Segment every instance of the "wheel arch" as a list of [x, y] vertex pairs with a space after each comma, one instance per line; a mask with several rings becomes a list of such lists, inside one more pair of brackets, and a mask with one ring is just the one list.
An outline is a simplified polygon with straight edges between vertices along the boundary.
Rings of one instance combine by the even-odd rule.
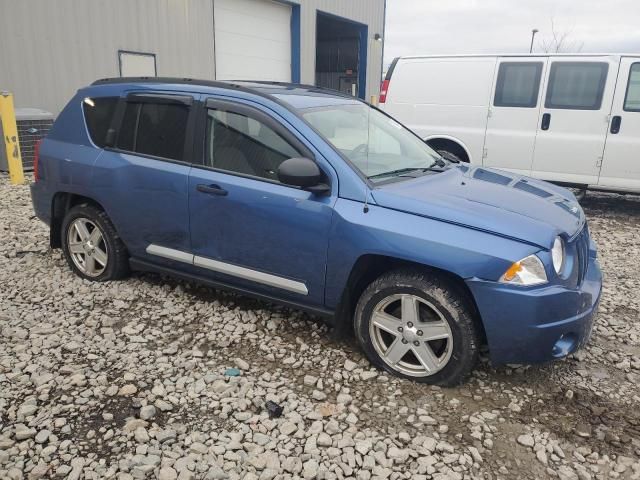
[[50, 244], [51, 248], [62, 248], [61, 236], [62, 224], [67, 212], [74, 206], [85, 203], [92, 205], [100, 210], [105, 211], [104, 207], [97, 201], [87, 196], [69, 192], [58, 192], [52, 197], [50, 231]]
[[484, 326], [477, 306], [471, 291], [463, 278], [453, 272], [422, 263], [385, 255], [367, 253], [360, 256], [356, 261], [351, 270], [341, 299], [336, 312], [335, 324], [336, 330], [344, 334], [350, 333], [353, 328], [353, 322], [356, 306], [361, 295], [370, 283], [380, 276], [388, 272], [401, 269], [415, 269], [443, 279], [455, 289], [456, 293], [462, 296], [471, 309], [475, 320], [481, 333], [483, 343], [486, 343], [486, 336]]
[[[429, 146], [435, 150], [446, 149], [446, 146], [458, 151], [460, 158], [467, 163], [471, 163], [472, 159], [469, 148], [467, 146], [463, 141], [455, 137], [448, 135], [433, 135], [425, 138], [424, 140]], [[451, 153], [457, 153], [455, 151]]]

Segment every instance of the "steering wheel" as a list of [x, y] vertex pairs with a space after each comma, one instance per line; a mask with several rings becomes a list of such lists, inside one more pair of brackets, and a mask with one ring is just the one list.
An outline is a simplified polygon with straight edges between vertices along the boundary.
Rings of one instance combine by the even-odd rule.
[[364, 143], [359, 145], [352, 150], [352, 153], [353, 155], [364, 154], [368, 147], [368, 144], [364, 144]]

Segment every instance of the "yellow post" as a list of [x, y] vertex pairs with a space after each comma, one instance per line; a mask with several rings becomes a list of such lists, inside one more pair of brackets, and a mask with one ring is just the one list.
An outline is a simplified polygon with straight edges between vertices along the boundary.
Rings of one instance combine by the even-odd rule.
[[13, 99], [13, 94], [4, 91], [0, 93], [0, 118], [8, 162], [10, 181], [13, 184], [24, 184], [24, 178], [23, 167], [21, 157]]

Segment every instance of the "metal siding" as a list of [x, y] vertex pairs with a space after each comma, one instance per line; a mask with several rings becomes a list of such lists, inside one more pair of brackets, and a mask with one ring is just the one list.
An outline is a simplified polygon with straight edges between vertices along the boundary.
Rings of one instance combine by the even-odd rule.
[[169, 76], [182, 76], [209, 79], [214, 79], [212, 9], [212, 0], [112, 0], [105, 2], [94, 0], [0, 0], [0, 84], [0, 88], [14, 92], [17, 106], [42, 108], [57, 114], [78, 89], [99, 78], [119, 76], [118, 50], [138, 51], [156, 54], [158, 75]]
[[[86, 85], [98, 78], [118, 76], [118, 50], [138, 51], [156, 53], [158, 75], [215, 79], [213, 17], [213, 0], [111, 0], [107, 2], [96, 0], [0, 0], [0, 88], [14, 92], [17, 106], [42, 108], [57, 114], [80, 86]], [[300, 4], [300, 82], [315, 83], [316, 14], [317, 10], [343, 17], [368, 25], [367, 98], [378, 93], [382, 66], [382, 43], [371, 40], [375, 34], [384, 32], [384, 0], [289, 0], [282, 3]]]

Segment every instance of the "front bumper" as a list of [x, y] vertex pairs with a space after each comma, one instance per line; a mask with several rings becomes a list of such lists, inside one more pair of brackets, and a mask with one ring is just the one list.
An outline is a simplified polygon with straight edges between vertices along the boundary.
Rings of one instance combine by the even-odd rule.
[[496, 364], [515, 363], [519, 364], [538, 363], [564, 357], [585, 345], [589, 340], [602, 289], [602, 275], [597, 259], [590, 256], [585, 277], [578, 288], [570, 288], [560, 285], [549, 285], [541, 287], [522, 288], [478, 279], [469, 279], [467, 283], [475, 299], [485, 330], [492, 363]]

